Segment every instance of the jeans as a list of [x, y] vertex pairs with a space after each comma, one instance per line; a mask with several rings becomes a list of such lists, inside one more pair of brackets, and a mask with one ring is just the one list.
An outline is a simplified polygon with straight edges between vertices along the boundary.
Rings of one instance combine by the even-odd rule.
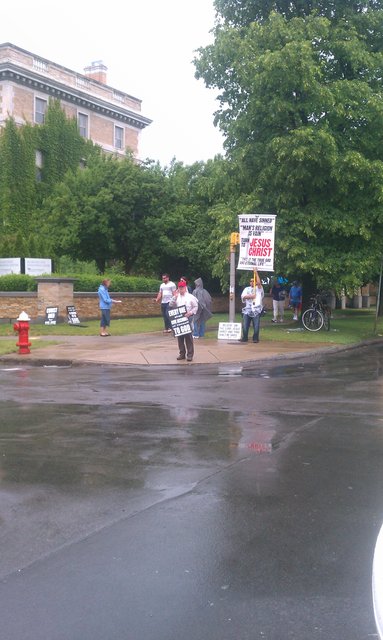
[[248, 334], [251, 323], [253, 326], [253, 342], [259, 341], [260, 319], [260, 314], [252, 317], [247, 314], [243, 314], [243, 335], [242, 340], [247, 342], [248, 338]]
[[200, 337], [200, 338], [204, 337], [205, 331], [205, 321], [201, 320], [198, 320], [194, 322], [194, 328], [193, 335], [196, 337]]
[[171, 325], [170, 320], [168, 315], [168, 311], [169, 303], [161, 303], [161, 310], [164, 322], [164, 326], [165, 330], [170, 329], [171, 329]]

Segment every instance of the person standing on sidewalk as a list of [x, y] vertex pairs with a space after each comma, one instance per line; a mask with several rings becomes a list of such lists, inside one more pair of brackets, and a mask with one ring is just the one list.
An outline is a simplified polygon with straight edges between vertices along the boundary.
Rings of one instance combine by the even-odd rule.
[[273, 317], [272, 322], [283, 322], [284, 316], [284, 307], [285, 303], [286, 291], [283, 283], [284, 279], [280, 277], [274, 282], [272, 287], [271, 292], [273, 304]]
[[104, 279], [98, 288], [99, 306], [101, 312], [100, 329], [100, 337], [106, 337], [111, 335], [107, 330], [110, 325], [110, 320], [111, 308], [113, 303], [121, 303], [121, 300], [116, 300], [111, 298], [109, 292], [109, 288], [111, 283], [111, 279]]
[[192, 361], [194, 356], [193, 327], [193, 318], [198, 310], [198, 300], [191, 294], [187, 290], [187, 286], [184, 280], [180, 280], [178, 284], [178, 288], [170, 301], [169, 308], [186, 307], [186, 312], [183, 316], [189, 319], [190, 327], [190, 332], [177, 336], [179, 354], [176, 360], [183, 360]]
[[172, 297], [176, 290], [176, 286], [174, 282], [170, 281], [169, 274], [166, 273], [162, 275], [162, 282], [157, 296], [155, 300], [157, 302], [161, 302], [161, 311], [164, 323], [164, 333], [172, 333], [171, 324], [169, 319], [168, 312], [169, 303]]
[[193, 337], [196, 339], [204, 337], [205, 331], [205, 324], [212, 316], [211, 307], [212, 303], [212, 299], [208, 291], [203, 286], [203, 282], [201, 278], [197, 278], [194, 282], [195, 288], [192, 293], [198, 299], [198, 310], [194, 318], [194, 326]]
[[250, 285], [244, 289], [241, 295], [241, 299], [245, 306], [242, 310], [243, 320], [243, 333], [240, 342], [248, 342], [248, 334], [251, 323], [253, 326], [253, 343], [259, 343], [260, 319], [263, 308], [263, 303], [264, 291], [258, 273], [256, 275], [256, 284], [253, 277], [250, 281]]

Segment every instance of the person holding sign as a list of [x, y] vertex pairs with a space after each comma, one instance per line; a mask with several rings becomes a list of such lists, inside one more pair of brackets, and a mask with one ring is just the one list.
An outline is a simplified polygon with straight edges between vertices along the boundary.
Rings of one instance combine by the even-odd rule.
[[253, 343], [258, 343], [259, 341], [260, 319], [263, 308], [263, 303], [264, 291], [258, 274], [256, 271], [256, 284], [254, 287], [254, 277], [250, 281], [250, 285], [244, 289], [241, 295], [241, 299], [245, 306], [242, 310], [243, 318], [243, 334], [240, 342], [248, 342], [248, 334], [251, 323], [253, 326]]
[[109, 294], [109, 287], [111, 283], [111, 279], [104, 279], [100, 285], [98, 289], [99, 305], [101, 311], [100, 332], [101, 337], [111, 336], [107, 331], [110, 325], [110, 318], [111, 308], [113, 303], [121, 303], [121, 300], [116, 300], [111, 298]]
[[198, 312], [198, 300], [191, 294], [187, 290], [187, 285], [182, 279], [178, 284], [178, 288], [175, 292], [169, 303], [169, 315], [171, 309], [182, 308], [182, 314], [183, 318], [187, 318], [189, 322], [180, 324], [173, 329], [178, 341], [179, 354], [176, 360], [183, 360], [192, 361], [194, 354], [194, 345], [192, 331], [193, 316]]

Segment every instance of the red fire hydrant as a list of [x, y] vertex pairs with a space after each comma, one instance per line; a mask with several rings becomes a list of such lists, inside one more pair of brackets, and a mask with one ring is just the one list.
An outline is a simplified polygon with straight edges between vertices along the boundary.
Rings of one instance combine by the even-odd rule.
[[22, 311], [13, 327], [15, 331], [19, 333], [19, 339], [16, 344], [19, 348], [19, 354], [29, 354], [30, 350], [31, 342], [29, 342], [29, 323], [30, 319], [26, 312]]

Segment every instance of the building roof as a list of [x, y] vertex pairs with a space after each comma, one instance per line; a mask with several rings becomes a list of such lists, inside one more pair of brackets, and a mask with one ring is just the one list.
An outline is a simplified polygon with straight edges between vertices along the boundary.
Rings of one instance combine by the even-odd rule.
[[86, 75], [78, 73], [63, 66], [9, 43], [1, 43], [0, 48], [0, 79], [8, 80], [20, 85], [33, 88], [57, 99], [62, 100], [115, 119], [138, 129], [143, 129], [153, 121], [141, 115], [141, 100]]

